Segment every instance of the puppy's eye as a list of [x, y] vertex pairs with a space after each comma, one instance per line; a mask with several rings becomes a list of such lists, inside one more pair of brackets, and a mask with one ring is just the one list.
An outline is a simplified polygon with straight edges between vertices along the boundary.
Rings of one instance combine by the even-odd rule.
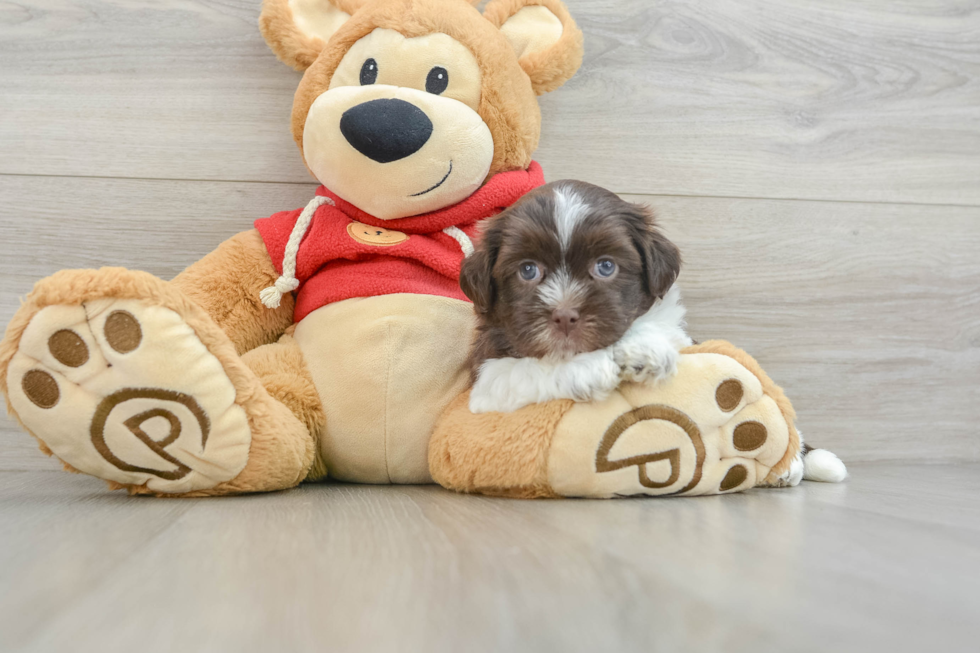
[[519, 276], [525, 281], [530, 282], [538, 280], [541, 276], [540, 268], [535, 262], [529, 261], [524, 261], [519, 266]]
[[376, 60], [372, 58], [368, 58], [363, 64], [360, 73], [360, 85], [370, 85], [376, 82], [378, 75], [378, 66]]
[[437, 66], [431, 69], [428, 74], [426, 82], [426, 91], [430, 93], [438, 95], [444, 92], [448, 86], [449, 80], [448, 72], [445, 68]]
[[598, 260], [595, 264], [593, 271], [593, 275], [598, 278], [608, 279], [616, 273], [617, 269], [616, 263], [612, 259], [606, 258]]

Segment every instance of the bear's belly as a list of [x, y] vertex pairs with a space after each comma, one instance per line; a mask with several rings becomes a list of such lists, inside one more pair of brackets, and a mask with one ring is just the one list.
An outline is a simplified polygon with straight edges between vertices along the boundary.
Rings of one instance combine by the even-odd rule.
[[465, 364], [475, 324], [472, 304], [457, 300], [429, 295], [398, 294], [375, 297], [351, 299], [322, 307], [302, 319], [293, 334], [301, 348], [325, 410], [327, 424], [319, 446], [331, 478], [364, 483], [432, 483], [427, 460], [428, 442], [438, 417], [449, 402], [464, 390], [469, 380]]

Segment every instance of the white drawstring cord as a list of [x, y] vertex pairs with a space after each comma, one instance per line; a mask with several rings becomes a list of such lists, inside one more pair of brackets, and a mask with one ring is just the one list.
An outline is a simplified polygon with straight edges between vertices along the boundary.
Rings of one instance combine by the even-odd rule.
[[458, 242], [463, 252], [464, 258], [469, 257], [474, 251], [474, 247], [470, 238], [459, 228], [455, 226], [449, 226], [442, 231]]
[[308, 228], [317, 209], [327, 203], [334, 205], [332, 198], [322, 196], [315, 196], [313, 200], [304, 208], [290, 234], [284, 254], [283, 263], [283, 272], [273, 285], [261, 291], [260, 298], [263, 304], [270, 309], [279, 308], [283, 295], [298, 288], [299, 282], [296, 278], [296, 261], [300, 244]]

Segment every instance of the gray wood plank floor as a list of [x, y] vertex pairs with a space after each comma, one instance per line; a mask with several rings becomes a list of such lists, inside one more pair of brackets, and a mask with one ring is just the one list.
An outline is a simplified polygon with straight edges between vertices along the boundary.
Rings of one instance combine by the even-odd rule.
[[980, 636], [978, 580], [980, 576], [980, 466], [857, 465], [844, 485], [805, 483], [797, 488], [691, 499], [600, 501], [520, 501], [457, 495], [436, 487], [307, 486], [279, 494], [209, 500], [155, 500], [110, 493], [94, 479], [51, 472], [2, 472], [0, 476], [0, 633], [3, 650], [282, 651], [756, 651], [969, 651]]

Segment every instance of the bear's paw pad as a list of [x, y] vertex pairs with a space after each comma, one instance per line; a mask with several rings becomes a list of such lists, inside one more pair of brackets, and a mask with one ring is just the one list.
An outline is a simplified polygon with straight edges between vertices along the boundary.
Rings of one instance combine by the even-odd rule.
[[251, 437], [246, 412], [236, 402], [236, 390], [218, 359], [208, 350], [191, 327], [173, 310], [138, 300], [101, 299], [78, 305], [49, 305], [36, 313], [26, 328], [7, 371], [8, 397], [16, 415], [55, 455], [79, 471], [122, 484], [147, 487], [161, 493], [180, 493], [207, 489], [237, 476], [247, 461]]
[[773, 398], [764, 393], [759, 379], [732, 358], [709, 353], [682, 355], [676, 377], [664, 383], [629, 384], [603, 402], [575, 405], [558, 425], [549, 460], [549, 481], [558, 493], [566, 496], [693, 495], [737, 492], [757, 485], [784, 456], [790, 443], [790, 426]]

